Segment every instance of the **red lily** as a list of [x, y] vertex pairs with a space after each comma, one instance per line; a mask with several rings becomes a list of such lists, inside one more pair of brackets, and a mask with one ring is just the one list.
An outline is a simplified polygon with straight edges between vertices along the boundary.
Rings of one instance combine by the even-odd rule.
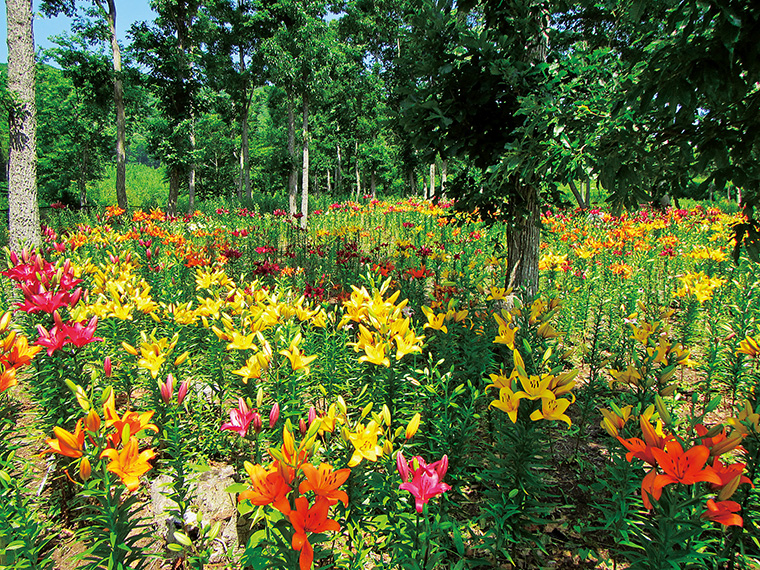
[[230, 410], [230, 421], [222, 424], [221, 429], [224, 430], [234, 431], [242, 437], [246, 436], [250, 425], [254, 417], [254, 413], [248, 407], [245, 401], [241, 398], [238, 399], [238, 408]]

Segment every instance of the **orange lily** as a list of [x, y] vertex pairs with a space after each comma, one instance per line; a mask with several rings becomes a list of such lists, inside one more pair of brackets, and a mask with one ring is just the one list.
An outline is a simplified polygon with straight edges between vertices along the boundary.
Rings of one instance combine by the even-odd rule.
[[246, 461], [244, 466], [251, 480], [251, 487], [240, 493], [238, 501], [249, 499], [252, 504], [260, 506], [272, 504], [274, 508], [287, 515], [291, 511], [287, 496], [291, 489], [281, 474], [278, 462], [274, 461], [267, 470], [260, 465], [254, 465]]
[[101, 456], [111, 460], [106, 470], [117, 474], [130, 492], [137, 489], [139, 485], [139, 477], [152, 468], [148, 462], [156, 456], [155, 452], [151, 449], [146, 449], [138, 454], [138, 442], [136, 438], [130, 438], [126, 443], [120, 452], [113, 448], [108, 448], [102, 452]]
[[149, 423], [154, 413], [153, 411], [146, 412], [139, 414], [137, 412], [129, 411], [125, 412], [121, 418], [116, 411], [114, 400], [113, 390], [104, 405], [104, 414], [106, 421], [106, 427], [114, 427], [116, 432], [108, 436], [110, 445], [115, 448], [123, 440], [128, 440], [130, 436], [135, 434], [143, 430], [148, 429], [158, 433], [158, 428], [153, 424]]
[[309, 491], [313, 491], [317, 496], [326, 499], [329, 505], [333, 505], [340, 501], [347, 507], [348, 499], [346, 492], [338, 489], [347, 479], [351, 471], [347, 468], [336, 471], [327, 463], [321, 463], [318, 469], [309, 463], [305, 463], [301, 468], [306, 478], [299, 486], [299, 493], [303, 494]]
[[0, 376], [0, 393], [17, 384], [16, 377], [16, 368], [10, 368], [2, 372]]
[[83, 456], [83, 450], [85, 434], [82, 428], [82, 418], [77, 423], [73, 434], [57, 426], [53, 428], [54, 434], [58, 437], [55, 439], [49, 439], [45, 441], [51, 448], [42, 453], [55, 453], [69, 457], [78, 458]]
[[706, 462], [710, 455], [710, 451], [706, 446], [700, 445], [695, 446], [685, 452], [678, 441], [670, 441], [663, 449], [655, 448], [651, 450], [659, 466], [665, 473], [656, 475], [652, 488], [658, 494], [664, 486], [673, 483], [681, 483], [687, 485], [691, 485], [701, 481], [713, 483], [717, 485], [721, 485], [721, 479], [715, 471], [710, 467], [705, 468]]
[[701, 515], [701, 518], [714, 521], [727, 526], [743, 526], [743, 520], [741, 516], [736, 514], [741, 508], [739, 504], [733, 501], [720, 501], [716, 502], [712, 499], [708, 499], [706, 506], [707, 510]]
[[329, 505], [327, 500], [318, 497], [314, 505], [310, 508], [306, 497], [300, 496], [295, 501], [296, 509], [291, 511], [289, 517], [295, 531], [292, 540], [292, 549], [301, 552], [299, 559], [300, 570], [309, 570], [312, 566], [314, 553], [306, 532], [322, 533], [329, 530], [340, 531], [340, 525], [335, 521], [327, 518]]

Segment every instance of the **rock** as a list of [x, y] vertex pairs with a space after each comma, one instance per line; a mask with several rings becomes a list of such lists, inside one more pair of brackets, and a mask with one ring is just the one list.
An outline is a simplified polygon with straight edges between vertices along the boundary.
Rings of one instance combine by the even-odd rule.
[[[192, 501], [190, 510], [186, 513], [184, 524], [188, 535], [196, 540], [201, 526], [210, 526], [219, 521], [222, 523], [222, 530], [214, 543], [210, 563], [219, 562], [224, 559], [228, 551], [233, 550], [242, 539], [238, 534], [238, 520], [235, 495], [225, 492], [225, 489], [234, 483], [235, 469], [229, 465], [223, 465], [198, 474], [190, 484]], [[175, 531], [181, 529], [183, 525], [172, 512], [177, 504], [166, 496], [171, 492], [170, 484], [173, 478], [168, 474], [163, 474], [152, 481], [150, 489], [151, 501], [154, 523], [160, 535], [168, 543], [177, 542], [174, 536]], [[198, 516], [202, 517], [199, 525]]]

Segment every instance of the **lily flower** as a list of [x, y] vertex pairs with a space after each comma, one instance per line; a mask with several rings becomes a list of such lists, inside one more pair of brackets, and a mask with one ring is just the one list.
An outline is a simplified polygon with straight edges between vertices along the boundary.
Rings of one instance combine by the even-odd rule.
[[347, 479], [350, 474], [351, 470], [347, 468], [334, 471], [331, 465], [322, 462], [318, 469], [309, 463], [304, 463], [301, 468], [306, 478], [299, 486], [299, 493], [303, 494], [308, 491], [312, 491], [316, 494], [318, 498], [324, 498], [330, 506], [340, 501], [347, 507], [348, 503], [348, 496], [346, 492], [338, 489]]
[[138, 453], [138, 442], [136, 438], [130, 438], [126, 443], [120, 452], [113, 448], [105, 449], [100, 456], [111, 460], [106, 470], [117, 474], [130, 492], [137, 489], [139, 485], [139, 477], [152, 468], [149, 462], [155, 457], [155, 453], [151, 448]]
[[81, 323], [76, 322], [72, 325], [64, 324], [61, 332], [69, 337], [67, 341], [73, 344], [77, 347], [81, 347], [89, 343], [99, 341], [103, 342], [103, 338], [97, 337], [94, 336], [98, 321], [97, 317], [93, 317], [85, 328]]
[[398, 488], [409, 491], [415, 498], [417, 512], [421, 513], [430, 499], [450, 490], [450, 486], [442, 481], [448, 467], [448, 458], [446, 454], [440, 460], [428, 465], [421, 456], [416, 456], [407, 462], [400, 451], [397, 456], [397, 468], [401, 477], [404, 482]]
[[222, 424], [221, 429], [224, 430], [234, 431], [242, 437], [246, 436], [250, 425], [254, 417], [254, 412], [249, 409], [243, 398], [239, 398], [238, 403], [238, 408], [230, 410], [230, 421]]
[[45, 441], [51, 448], [42, 453], [54, 453], [73, 458], [78, 458], [83, 456], [83, 451], [85, 434], [82, 428], [82, 418], [77, 423], [73, 434], [57, 426], [53, 428], [55, 439], [49, 439]]
[[490, 405], [499, 409], [507, 413], [510, 419], [515, 423], [517, 422], [517, 417], [520, 399], [516, 395], [508, 386], [503, 386], [499, 391], [499, 400], [493, 400]]
[[740, 515], [734, 514], [741, 510], [741, 506], [737, 503], [729, 500], [716, 502], [712, 499], [708, 499], [706, 504], [707, 510], [702, 514], [700, 518], [717, 522], [725, 526], [743, 526], [743, 520]]
[[251, 484], [250, 488], [240, 493], [238, 500], [250, 500], [252, 504], [259, 506], [270, 505], [286, 515], [291, 511], [287, 496], [291, 489], [283, 477], [277, 461], [274, 461], [267, 470], [260, 465], [254, 465], [249, 462], [244, 462], [244, 467], [250, 478]]
[[377, 443], [377, 441], [380, 429], [378, 424], [372, 419], [365, 428], [360, 422], [357, 426], [356, 431], [352, 433], [348, 433], [348, 438], [354, 446], [355, 450], [348, 464], [349, 467], [353, 467], [359, 464], [363, 458], [374, 463], [383, 453], [382, 448]]
[[295, 532], [292, 539], [292, 550], [300, 551], [299, 564], [300, 570], [310, 570], [313, 563], [313, 549], [308, 539], [307, 532], [320, 533], [330, 530], [335, 531], [340, 531], [340, 525], [334, 520], [327, 518], [329, 505], [326, 500], [318, 497], [313, 506], [309, 507], [307, 497], [300, 496], [295, 501], [295, 509], [290, 511], [289, 517]]
[[564, 413], [572, 401], [565, 398], [553, 398], [541, 397], [542, 407], [540, 410], [535, 410], [530, 416], [531, 420], [536, 421], [541, 419], [552, 420], [558, 420], [565, 421], [570, 427], [572, 424], [571, 419]]

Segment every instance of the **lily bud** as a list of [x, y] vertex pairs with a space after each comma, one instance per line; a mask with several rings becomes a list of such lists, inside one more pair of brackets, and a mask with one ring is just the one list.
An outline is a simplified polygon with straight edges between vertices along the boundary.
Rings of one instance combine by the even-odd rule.
[[189, 352], [185, 351], [175, 359], [174, 364], [175, 366], [179, 366], [185, 362], [189, 357]]
[[308, 429], [305, 421], [304, 421], [303, 418], [299, 419], [299, 430], [300, 432], [302, 437], [307, 433]]
[[314, 407], [315, 406], [311, 406], [308, 411], [308, 417], [307, 415], [308, 420], [308, 424], [310, 427], [316, 418], [316, 411]]
[[91, 476], [91, 465], [89, 459], [85, 456], [83, 456], [80, 461], [79, 468], [79, 474], [82, 481], [87, 481]]
[[408, 441], [412, 436], [413, 437], [418, 429], [420, 423], [421, 417], [420, 413], [416, 413], [411, 419], [408, 424], [406, 430], [405, 437]]
[[256, 397], [256, 404], [257, 408], [261, 408], [263, 404], [263, 399], [264, 395], [263, 388], [259, 386]]
[[279, 404], [275, 403], [272, 407], [269, 417], [269, 426], [271, 430], [278, 421], [280, 413]]
[[138, 356], [138, 351], [131, 345], [123, 341], [122, 341], [121, 345], [124, 350], [128, 353], [133, 356]]
[[111, 378], [112, 374], [112, 364], [110, 356], [106, 356], [104, 360], [103, 366], [106, 378]]
[[84, 420], [84, 424], [87, 431], [94, 433], [98, 432], [100, 428], [101, 424], [101, 420], [98, 414], [94, 409], [90, 409]]
[[181, 383], [181, 384], [178, 391], [178, 405], [181, 405], [187, 393], [189, 386], [189, 382], [186, 380]]
[[164, 382], [159, 381], [159, 387], [162, 401], [166, 404], [170, 405], [173, 394], [173, 389], [174, 379], [172, 374], [168, 374], [166, 381]]
[[253, 430], [256, 434], [260, 433], [263, 427], [261, 415], [256, 411], [253, 416], [252, 423], [251, 423]]

